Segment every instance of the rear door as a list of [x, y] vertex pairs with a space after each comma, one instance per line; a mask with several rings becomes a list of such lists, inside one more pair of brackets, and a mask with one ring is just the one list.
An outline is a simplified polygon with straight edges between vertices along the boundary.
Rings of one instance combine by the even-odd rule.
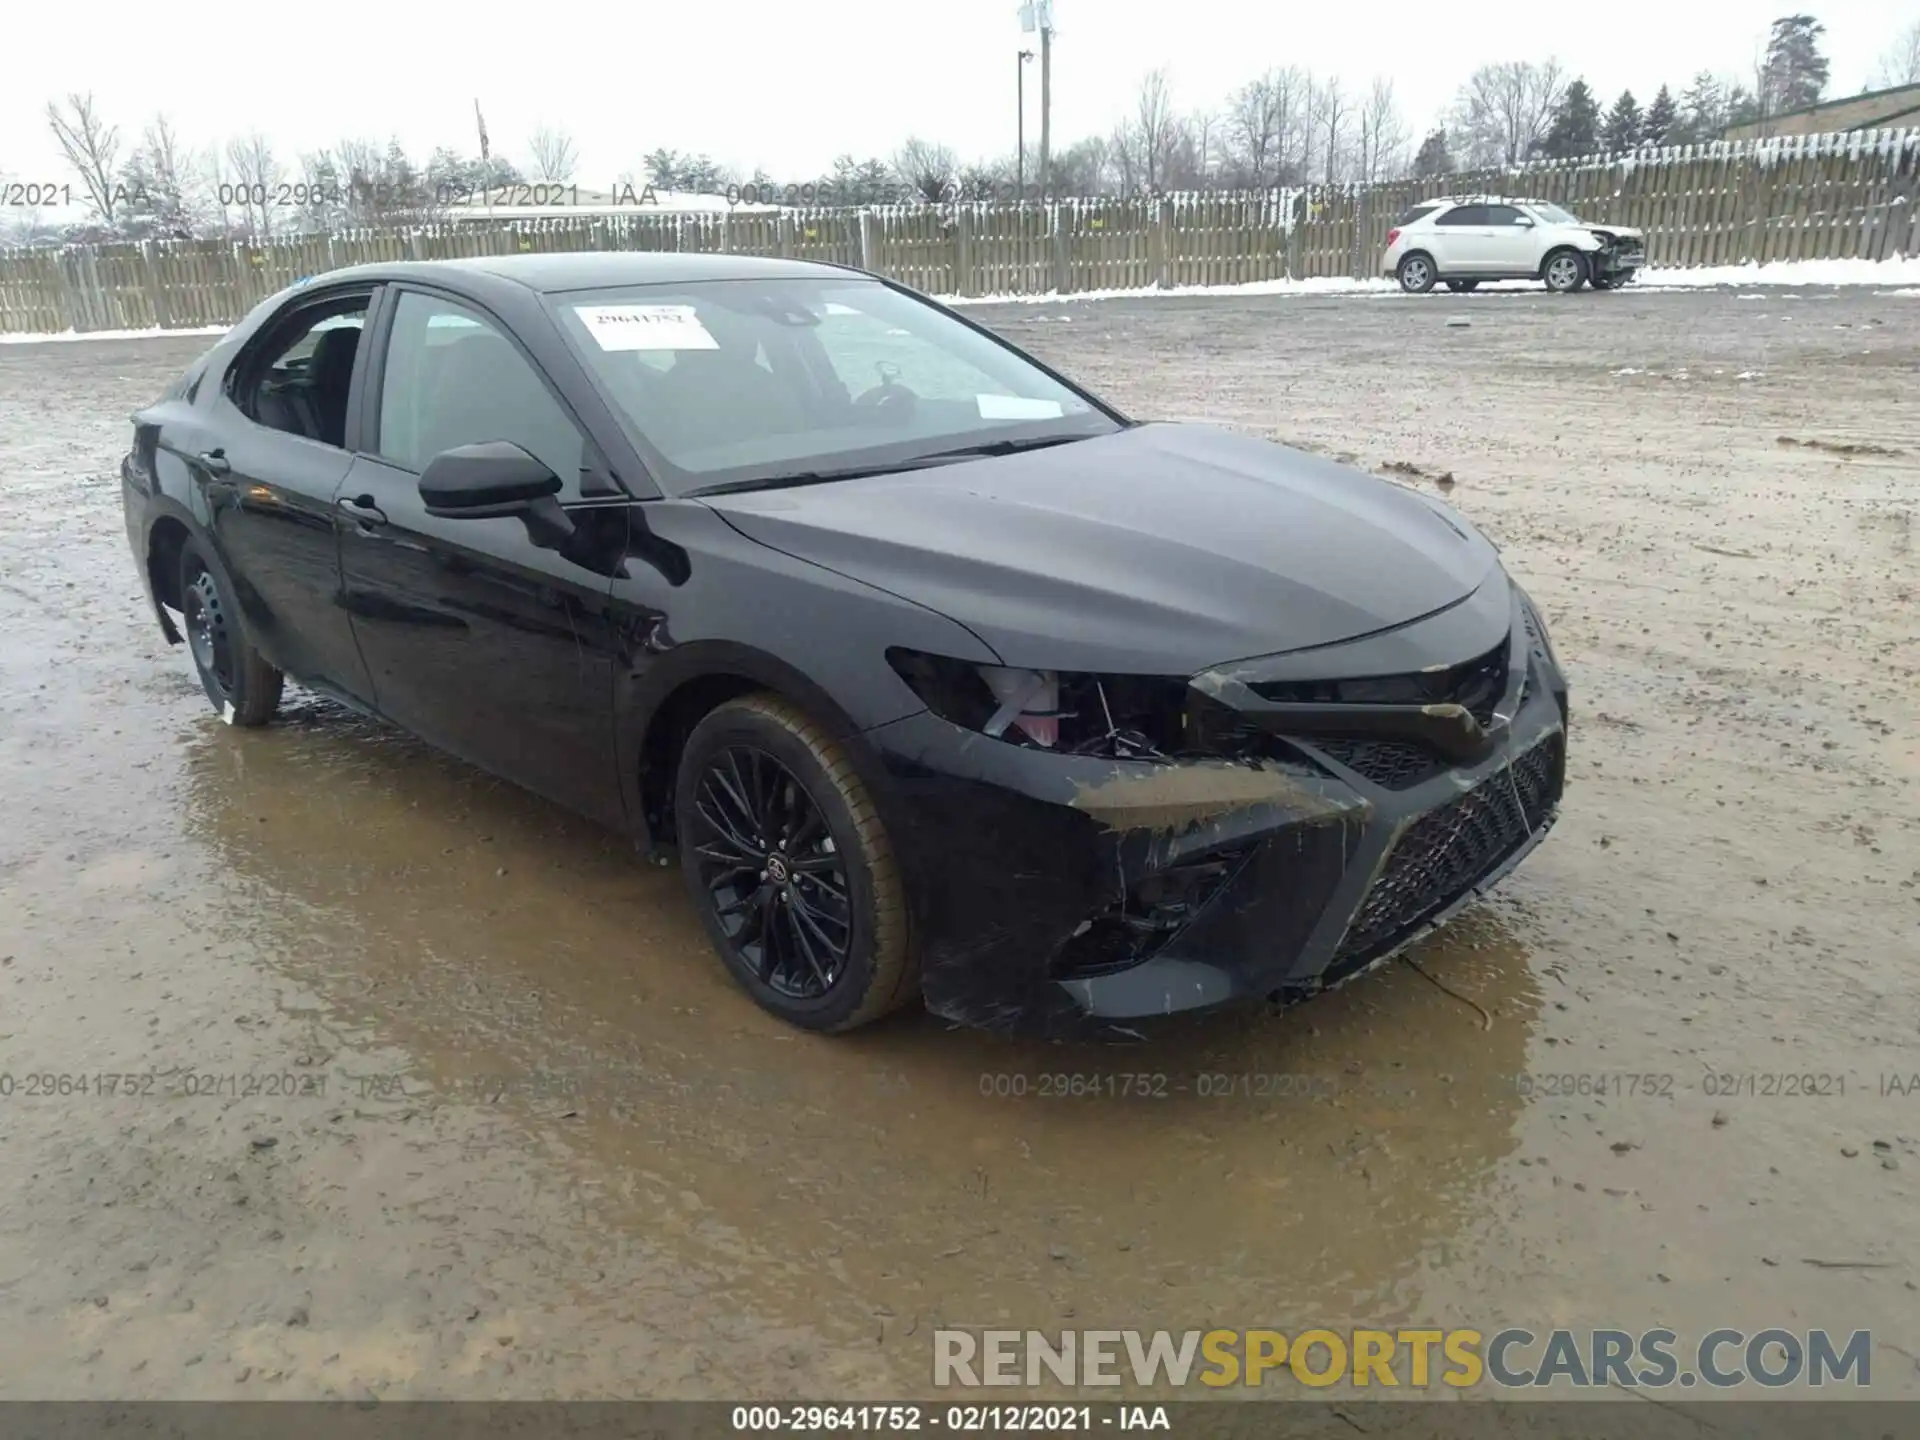
[[339, 551], [334, 518], [338, 490], [354, 460], [344, 444], [348, 402], [361, 358], [359, 343], [375, 292], [371, 286], [320, 294], [294, 303], [237, 356], [207, 407], [207, 431], [185, 439], [177, 453], [190, 474], [199, 513], [228, 569], [250, 628], [266, 656], [295, 678], [369, 704], [372, 689], [346, 614], [340, 605]]
[[1442, 274], [1453, 276], [1466, 276], [1478, 273], [1485, 268], [1485, 259], [1479, 247], [1483, 232], [1486, 207], [1478, 204], [1464, 204], [1455, 206], [1436, 217], [1432, 223], [1431, 240], [1436, 262]]
[[[423, 289], [395, 286], [375, 328], [376, 365], [367, 377], [358, 456], [339, 493], [345, 605], [373, 678], [381, 713], [439, 747], [613, 826], [625, 820], [613, 746], [613, 632], [607, 596], [626, 541], [628, 498], [604, 478], [604, 462], [569, 407], [502, 324], [469, 303]], [[443, 518], [427, 515], [417, 484], [427, 461], [446, 449], [494, 440], [510, 440], [548, 464], [565, 485], [558, 498], [577, 530], [564, 552], [535, 546], [521, 518]], [[597, 496], [583, 494], [583, 474], [599, 481]]]

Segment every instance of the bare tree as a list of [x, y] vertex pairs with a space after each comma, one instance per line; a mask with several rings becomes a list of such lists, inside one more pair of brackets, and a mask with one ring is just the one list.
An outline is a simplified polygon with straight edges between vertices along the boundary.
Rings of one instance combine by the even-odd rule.
[[1875, 83], [1879, 88], [1891, 88], [1920, 84], [1920, 18], [1916, 18], [1896, 38], [1881, 57]]
[[119, 194], [117, 183], [119, 140], [118, 127], [106, 123], [96, 110], [92, 94], [69, 93], [64, 110], [59, 102], [49, 101], [46, 115], [66, 160], [82, 180], [90, 203], [102, 223], [110, 225], [114, 223]]
[[1146, 168], [1143, 143], [1134, 123], [1124, 120], [1117, 123], [1106, 143], [1105, 164], [1118, 192], [1123, 195], [1135, 193], [1144, 183]]
[[207, 207], [195, 154], [182, 143], [169, 118], [161, 113], [145, 128], [141, 143], [129, 158], [122, 172], [123, 197], [129, 219], [143, 222], [153, 233], [181, 239], [193, 233], [205, 220]]
[[1350, 121], [1350, 104], [1343, 94], [1340, 79], [1336, 76], [1329, 80], [1321, 94], [1320, 119], [1326, 144], [1325, 159], [1325, 180], [1329, 185], [1336, 179], [1343, 156], [1345, 127]]
[[1173, 172], [1168, 182], [1176, 188], [1202, 188], [1213, 179], [1215, 154], [1219, 146], [1222, 126], [1219, 114], [1210, 110], [1200, 110], [1185, 119], [1179, 127], [1179, 142], [1175, 148]]
[[1395, 177], [1403, 167], [1409, 136], [1395, 99], [1393, 81], [1386, 78], [1376, 78], [1361, 106], [1359, 121], [1358, 148], [1356, 178], [1368, 184]]
[[1324, 109], [1325, 93], [1309, 68], [1302, 72], [1295, 128], [1297, 139], [1293, 153], [1295, 169], [1302, 183], [1309, 183], [1312, 178]]
[[1165, 67], [1153, 71], [1143, 78], [1136, 96], [1134, 127], [1139, 147], [1145, 187], [1150, 191], [1164, 187], [1178, 137], [1169, 76]]
[[1458, 96], [1449, 136], [1455, 145], [1455, 157], [1469, 167], [1489, 165], [1514, 165], [1527, 158], [1544, 137], [1553, 110], [1568, 80], [1559, 60], [1550, 58], [1543, 62], [1511, 61], [1482, 66], [1471, 75]]
[[563, 184], [572, 180], [577, 166], [577, 154], [575, 144], [566, 131], [543, 125], [535, 129], [529, 141], [533, 178], [538, 182]]
[[282, 180], [282, 170], [266, 137], [256, 129], [245, 136], [229, 140], [225, 148], [226, 178], [222, 183], [231, 187], [227, 193], [241, 210], [247, 227], [253, 234], [265, 238], [273, 234], [273, 212], [276, 207], [276, 191]]
[[1277, 179], [1276, 143], [1279, 126], [1276, 75], [1271, 71], [1244, 84], [1229, 97], [1223, 119], [1223, 142], [1230, 168], [1240, 183], [1250, 187], [1266, 187]]
[[901, 146], [893, 158], [893, 168], [908, 188], [923, 200], [937, 202], [955, 193], [959, 168], [954, 152], [949, 147], [910, 136]]

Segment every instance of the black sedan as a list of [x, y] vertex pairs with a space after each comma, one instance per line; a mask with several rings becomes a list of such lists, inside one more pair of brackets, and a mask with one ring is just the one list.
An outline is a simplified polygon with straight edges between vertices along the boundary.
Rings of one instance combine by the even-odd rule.
[[623, 831], [660, 858], [676, 855], [717, 951], [754, 1000], [797, 1026], [845, 1031], [919, 997], [939, 1016], [987, 1027], [1122, 1034], [1141, 1018], [1234, 1000], [1307, 995], [1397, 951], [1500, 879], [1548, 830], [1562, 796], [1566, 687], [1540, 615], [1479, 532], [1442, 502], [1335, 463], [1207, 426], [1136, 422], [962, 316], [882, 279], [836, 266], [712, 255], [555, 254], [357, 267], [312, 278], [264, 302], [137, 416], [122, 470], [128, 538], [163, 632], [188, 646], [209, 699], [228, 724], [268, 723], [288, 678]]

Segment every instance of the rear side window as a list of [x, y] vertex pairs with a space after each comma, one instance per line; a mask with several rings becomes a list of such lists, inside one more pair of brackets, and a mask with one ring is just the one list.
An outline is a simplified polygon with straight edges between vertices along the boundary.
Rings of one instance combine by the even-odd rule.
[[1480, 205], [1460, 205], [1439, 216], [1435, 223], [1440, 226], [1475, 226], [1487, 224], [1487, 207]]
[[1412, 207], [1399, 216], [1393, 223], [1396, 228], [1405, 227], [1425, 218], [1440, 207], [1435, 204], [1426, 204]]

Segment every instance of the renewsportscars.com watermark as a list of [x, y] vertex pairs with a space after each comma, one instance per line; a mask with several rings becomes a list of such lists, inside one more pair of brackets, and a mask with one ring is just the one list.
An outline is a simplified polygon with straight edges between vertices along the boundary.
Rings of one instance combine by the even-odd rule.
[[1688, 1344], [1672, 1330], [1526, 1330], [1312, 1328], [1290, 1333], [1268, 1329], [1188, 1331], [1086, 1330], [1059, 1332], [943, 1329], [933, 1332], [936, 1387], [1037, 1386], [1050, 1383], [1079, 1387], [1140, 1386], [1254, 1386], [1291, 1381], [1317, 1389], [1337, 1385], [1464, 1389], [1488, 1384], [1503, 1389], [1622, 1387], [1626, 1389], [1869, 1386], [1872, 1338], [1864, 1329], [1840, 1338], [1825, 1330], [1717, 1329]]

